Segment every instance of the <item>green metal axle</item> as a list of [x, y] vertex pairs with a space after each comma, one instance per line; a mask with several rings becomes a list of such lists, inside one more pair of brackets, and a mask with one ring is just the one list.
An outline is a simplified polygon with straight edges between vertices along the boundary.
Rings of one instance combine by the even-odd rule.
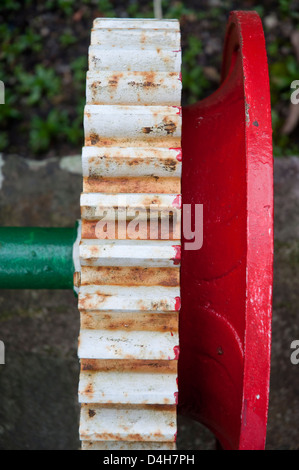
[[77, 227], [72, 228], [62, 228], [0, 227], [0, 289], [73, 289], [74, 264], [73, 259], [73, 246], [77, 236]]

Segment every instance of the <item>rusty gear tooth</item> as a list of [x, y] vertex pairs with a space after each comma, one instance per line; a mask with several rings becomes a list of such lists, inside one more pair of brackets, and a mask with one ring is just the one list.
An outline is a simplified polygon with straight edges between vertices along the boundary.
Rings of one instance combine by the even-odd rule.
[[80, 435], [83, 449], [175, 449], [176, 428], [178, 336], [178, 319], [180, 307], [180, 235], [181, 213], [180, 185], [181, 173], [181, 59], [179, 22], [174, 20], [112, 19], [99, 18], [94, 20], [89, 51], [89, 66], [86, 83], [86, 102], [84, 120], [85, 144], [82, 151], [83, 191], [81, 198], [81, 236], [76, 250], [79, 266], [75, 275], [81, 321], [78, 349], [81, 366], [79, 385], [79, 400], [81, 404]]

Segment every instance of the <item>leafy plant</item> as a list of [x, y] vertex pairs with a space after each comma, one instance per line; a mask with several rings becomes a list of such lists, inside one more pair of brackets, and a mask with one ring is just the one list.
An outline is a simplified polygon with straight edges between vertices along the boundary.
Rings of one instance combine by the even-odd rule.
[[2, 3], [4, 4], [0, 7], [6, 10], [14, 11], [18, 11], [21, 7], [21, 5], [19, 1], [13, 0], [4, 0]]
[[128, 5], [126, 9], [127, 9], [127, 13], [129, 17], [134, 18], [152, 18], [154, 14], [153, 6], [153, 2], [149, 2], [146, 6], [146, 7], [141, 8], [140, 3], [136, 0], [131, 0]]
[[98, 0], [96, 3], [97, 7], [104, 16], [112, 18], [113, 17], [115, 17], [115, 12], [112, 3], [109, 1], [111, 0]]
[[16, 75], [18, 79], [18, 83], [17, 90], [20, 95], [24, 97], [25, 103], [30, 106], [39, 102], [44, 97], [49, 98], [53, 97], [61, 92], [61, 81], [59, 77], [52, 68], [47, 68], [40, 64], [35, 66], [34, 73], [28, 73], [18, 66], [16, 69]]
[[42, 48], [42, 44], [40, 35], [36, 34], [29, 27], [22, 34], [18, 29], [14, 29], [10, 28], [7, 24], [0, 24], [0, 39], [2, 47], [0, 53], [0, 59], [8, 64], [8, 65], [17, 63], [18, 58], [22, 55], [25, 51], [30, 49], [31, 52], [39, 52]]
[[0, 134], [0, 151], [4, 151], [7, 146], [9, 141], [8, 137], [8, 133], [5, 131], [1, 131]]
[[62, 46], [67, 46], [75, 44], [77, 42], [77, 38], [76, 37], [71, 31], [67, 30], [68, 31], [64, 31], [62, 35], [60, 37], [60, 42]]
[[8, 127], [11, 121], [17, 119], [21, 118], [21, 114], [18, 108], [18, 104], [17, 97], [12, 91], [9, 87], [5, 87], [5, 104], [1, 104], [0, 107], [0, 121], [2, 126], [0, 127], [4, 128], [5, 126]]
[[46, 8], [52, 10], [56, 9], [57, 8], [61, 10], [67, 16], [69, 16], [73, 14], [75, 5], [74, 4], [73, 0], [47, 0], [45, 4]]
[[280, 57], [282, 58], [269, 64], [270, 85], [271, 93], [272, 115], [273, 140], [274, 146], [274, 155], [277, 156], [292, 154], [298, 154], [299, 150], [298, 144], [292, 141], [289, 135], [285, 135], [280, 132], [283, 122], [282, 115], [280, 111], [284, 106], [285, 110], [289, 107], [291, 91], [293, 91], [290, 87], [291, 83], [299, 78], [299, 65], [295, 57], [289, 54], [287, 57]]
[[196, 37], [191, 35], [188, 39], [188, 43], [186, 47], [183, 52], [182, 71], [182, 81], [184, 90], [188, 93], [189, 97], [189, 104], [195, 102], [203, 96], [204, 92], [208, 89], [210, 85], [204, 74], [203, 69], [199, 63], [199, 57], [202, 52], [202, 42]]
[[184, 2], [178, 1], [174, 2], [164, 1], [162, 3], [163, 13], [165, 18], [173, 19], [171, 18], [181, 19], [183, 15], [184, 16], [191, 16], [196, 17], [196, 10], [185, 5]]
[[63, 112], [54, 108], [52, 108], [45, 119], [37, 115], [33, 116], [32, 122], [29, 135], [29, 139], [30, 147], [34, 153], [42, 152], [48, 149], [52, 141], [56, 141], [60, 138], [65, 135], [64, 131], [68, 124], [68, 118], [66, 112]]
[[79, 83], [79, 87], [81, 87], [83, 83], [85, 87], [86, 74], [88, 63], [87, 54], [79, 56], [71, 62], [70, 66], [73, 76], [74, 83], [78, 85]]

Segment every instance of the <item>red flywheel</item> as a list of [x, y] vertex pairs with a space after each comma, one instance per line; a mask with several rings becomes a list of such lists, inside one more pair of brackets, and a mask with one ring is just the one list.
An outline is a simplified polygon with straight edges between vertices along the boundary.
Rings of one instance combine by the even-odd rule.
[[264, 36], [260, 17], [254, 12], [232, 12], [229, 18], [224, 48], [221, 86], [215, 93], [197, 104], [183, 108], [182, 133], [183, 168], [182, 173], [182, 204], [203, 204], [203, 243], [200, 250], [184, 249], [188, 239], [182, 239], [181, 289], [179, 383], [179, 411], [201, 422], [211, 429], [224, 449], [263, 449], [265, 445], [269, 391], [271, 336], [273, 257], [273, 168], [271, 115], [268, 70]]

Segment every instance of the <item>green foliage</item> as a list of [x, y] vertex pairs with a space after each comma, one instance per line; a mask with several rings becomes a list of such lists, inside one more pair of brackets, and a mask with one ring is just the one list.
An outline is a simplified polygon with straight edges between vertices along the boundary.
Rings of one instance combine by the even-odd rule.
[[[122, 3], [118, 0], [1, 0], [0, 16], [0, 79], [5, 83], [5, 104], [0, 105], [0, 151], [19, 150], [39, 158], [51, 151], [67, 146], [77, 148], [83, 142], [83, 112], [85, 101], [85, 85], [87, 66], [87, 51], [90, 38], [90, 26], [95, 15], [114, 17], [120, 13], [133, 18], [154, 18], [153, 1], [128, 0]], [[220, 33], [219, 26], [225, 24], [229, 12], [233, 9], [244, 9], [244, 3], [227, 0], [208, 7], [198, 7], [196, 3], [173, 0], [162, 0], [163, 17], [180, 19], [182, 32], [182, 77], [184, 94], [188, 103], [198, 101], [211, 92], [213, 85], [204, 64], [206, 41]], [[276, 29], [269, 29], [271, 42], [266, 42], [269, 60], [269, 71], [271, 91], [273, 138], [275, 155], [299, 154], [299, 138], [284, 135], [280, 132], [290, 103], [291, 81], [299, 79], [299, 67], [290, 40], [290, 34], [278, 34]], [[279, 26], [285, 22], [286, 30], [298, 28], [299, 14], [296, 0], [277, 0], [272, 3], [260, 3], [250, 6], [264, 18], [271, 13], [277, 16]], [[208, 65], [220, 71], [221, 59], [210, 53]], [[204, 34], [197, 25], [205, 21]]]
[[8, 11], [17, 11], [21, 8], [21, 4], [20, 1], [16, 0], [4, 0], [2, 3], [4, 4], [0, 6], [2, 7], [2, 8]]
[[110, 18], [115, 17], [115, 12], [112, 3], [109, 1], [111, 0], [98, 0], [96, 3], [96, 5], [99, 10], [103, 15], [103, 16], [108, 17]]
[[[289, 135], [285, 135], [280, 132], [284, 121], [284, 118], [279, 110], [283, 107], [288, 110], [292, 90], [290, 87], [291, 83], [299, 78], [299, 65], [294, 55], [288, 55], [286, 56], [281, 56], [279, 60], [274, 61], [269, 64], [270, 90], [271, 92], [272, 117], [273, 139], [273, 151], [275, 156], [292, 155], [299, 153], [299, 146]], [[278, 43], [270, 49], [269, 54], [271, 55], [277, 46], [277, 52], [279, 49]]]
[[16, 89], [19, 95], [23, 97], [24, 103], [30, 106], [37, 104], [43, 98], [52, 98], [61, 92], [61, 80], [52, 68], [47, 68], [42, 65], [36, 65], [33, 73], [27, 73], [20, 67], [16, 67], [15, 71], [18, 82]]
[[41, 37], [30, 29], [31, 28], [26, 28], [22, 34], [18, 28], [14, 29], [10, 28], [8, 24], [4, 23], [0, 25], [0, 40], [2, 46], [0, 52], [0, 60], [5, 62], [10, 65], [14, 65], [17, 61], [18, 57], [29, 50], [34, 53], [41, 51], [42, 48]]
[[299, 3], [295, 0], [279, 0], [278, 3], [279, 9], [279, 13], [285, 18], [297, 20], [299, 19], [298, 4]]
[[188, 43], [187, 46], [183, 52], [182, 71], [182, 82], [184, 90], [188, 93], [189, 97], [189, 104], [195, 102], [202, 97], [204, 93], [210, 86], [209, 81], [205, 78], [202, 67], [199, 64], [199, 58], [202, 51], [202, 44], [200, 40], [196, 37], [191, 35], [188, 39]]
[[6, 149], [9, 143], [8, 135], [7, 132], [3, 131], [4, 132], [0, 132], [0, 151], [2, 151]]
[[[0, 79], [5, 83], [5, 104], [0, 106], [0, 151], [16, 151], [32, 155], [40, 156], [67, 142], [69, 146], [81, 146], [83, 141], [83, 104], [82, 99], [85, 95], [85, 76], [87, 68], [87, 53], [72, 60], [66, 66], [70, 73], [72, 94], [64, 84], [62, 74], [57, 71], [55, 62], [49, 62], [45, 48], [45, 41], [39, 27], [29, 26], [22, 27], [20, 21], [14, 26], [14, 14], [21, 2], [16, 2], [4, 0], [0, 15], [4, 9], [9, 20], [0, 24]], [[54, 31], [50, 38], [55, 48], [55, 41], [60, 50], [60, 54], [67, 59], [70, 49], [77, 41], [72, 22], [68, 27], [66, 22], [66, 27], [62, 32]], [[80, 4], [76, 2], [53, 0], [49, 0], [44, 3], [42, 11], [47, 12], [54, 11], [58, 8], [68, 17]], [[26, 0], [23, 4], [24, 8], [32, 6], [32, 0]], [[87, 31], [86, 40], [91, 32]], [[70, 57], [77, 57], [74, 53]]]
[[65, 128], [67, 124], [67, 116], [65, 112], [58, 111], [54, 107], [49, 113], [45, 119], [37, 115], [33, 116], [32, 122], [29, 134], [29, 140], [32, 151], [36, 153], [44, 151], [48, 148], [53, 138], [55, 140], [61, 133], [61, 129]]
[[71, 62], [70, 67], [72, 71], [73, 79], [75, 85], [79, 90], [83, 90], [85, 87], [86, 76], [86, 72], [88, 67], [88, 61], [86, 53], [85, 55], [80, 56], [75, 59]]
[[191, 16], [195, 17], [196, 15], [196, 10], [186, 6], [184, 3], [180, 1], [170, 2], [167, 0], [162, 2], [163, 13], [163, 17], [165, 18], [174, 19], [180, 19], [184, 16]]
[[78, 117], [73, 123], [66, 112], [67, 111], [54, 109], [53, 107], [45, 118], [36, 115], [33, 117], [29, 135], [30, 146], [33, 152], [36, 153], [43, 152], [49, 149], [51, 143], [63, 140], [63, 138], [67, 137], [71, 143], [78, 144], [82, 144], [81, 140], [83, 136], [81, 131], [79, 128], [79, 121]]
[[128, 2], [127, 9], [128, 17], [133, 18], [153, 18], [154, 11], [153, 8], [153, 2], [148, 2], [146, 8], [142, 8], [139, 1], [137, 0], [131, 0]]
[[17, 99], [16, 95], [12, 93], [11, 89], [7, 87], [5, 87], [5, 104], [1, 104], [0, 107], [0, 122], [2, 123], [2, 127], [7, 126], [11, 120], [17, 119], [21, 118], [21, 114], [19, 110], [18, 110], [16, 106], [17, 104]]
[[74, 12], [74, 7], [76, 2], [73, 2], [73, 0], [46, 0], [45, 5], [46, 9], [53, 10], [58, 9], [62, 11], [66, 16], [71, 16]]

